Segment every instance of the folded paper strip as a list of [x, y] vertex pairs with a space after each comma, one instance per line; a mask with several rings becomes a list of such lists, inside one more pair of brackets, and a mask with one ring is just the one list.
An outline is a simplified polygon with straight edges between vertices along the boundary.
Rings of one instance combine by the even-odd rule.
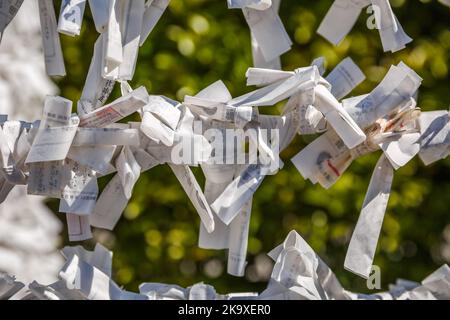
[[[98, 34], [91, 62], [76, 114], [72, 113], [72, 101], [56, 96], [46, 97], [41, 119], [33, 122], [9, 120], [7, 115], [0, 116], [0, 202], [4, 201], [15, 185], [27, 185], [27, 193], [60, 199], [59, 211], [65, 213], [70, 241], [82, 241], [92, 237], [91, 227], [114, 229], [133, 193], [133, 189], [141, 174], [159, 165], [169, 165], [200, 217], [199, 247], [211, 249], [228, 249], [228, 274], [244, 276], [253, 196], [267, 175], [275, 174], [284, 167], [279, 154], [289, 146], [296, 135], [321, 134], [290, 160], [303, 177], [328, 189], [336, 182], [356, 158], [381, 150], [382, 154], [375, 168], [348, 250], [344, 265], [346, 269], [365, 278], [369, 276], [395, 171], [417, 155], [428, 165], [450, 155], [448, 111], [421, 112], [415, 101], [422, 79], [404, 63], [392, 66], [378, 86], [368, 94], [344, 99], [366, 77], [350, 58], [344, 59], [325, 77], [324, 58], [315, 59], [312, 64], [292, 71], [281, 71], [280, 56], [293, 45], [278, 15], [280, 0], [228, 0], [228, 8], [241, 8], [251, 31], [254, 66], [246, 71], [247, 84], [258, 88], [234, 99], [223, 82], [219, 80], [180, 102], [158, 95], [150, 95], [144, 86], [134, 89], [126, 82], [133, 78], [139, 49], [144, 43], [169, 4], [169, 0], [89, 0], [89, 4]], [[61, 272], [59, 282], [49, 286], [30, 284], [27, 297], [34, 298], [142, 299], [172, 297], [223, 298], [242, 297], [246, 295], [217, 295], [212, 287], [201, 284], [186, 289], [158, 284], [144, 284], [139, 294], [123, 291], [110, 278], [110, 260], [107, 267], [98, 264], [109, 256], [99, 245], [94, 253], [88, 254], [79, 248], [66, 250], [67, 263]], [[276, 262], [269, 287], [262, 294], [245, 297], [329, 299], [342, 299], [363, 297], [343, 290], [330, 270], [297, 234], [291, 233], [284, 244], [270, 254]], [[336, 45], [349, 33], [362, 9], [370, 5], [378, 10], [375, 20], [385, 51], [398, 51], [411, 41], [401, 27], [387, 0], [335, 0], [317, 32]], [[52, 0], [38, 0], [38, 6], [46, 71], [50, 76], [64, 76], [66, 72], [58, 33], [76, 36], [80, 34], [86, 1], [63, 1], [58, 21]], [[246, 145], [227, 144], [220, 151], [214, 147], [215, 138], [209, 135], [211, 128], [223, 134], [228, 130], [254, 130], [248, 137], [266, 161], [234, 163], [235, 154]], [[395, 287], [400, 296], [387, 293], [385, 297], [442, 297], [440, 281], [449, 274], [445, 267], [413, 289], [401, 289], [402, 283]], [[0, 17], [0, 31], [2, 35], [21, 6], [22, 1], [14, 1]], [[7, 298], [21, 286], [5, 275], [1, 283]], [[284, 102], [281, 115], [265, 115], [259, 111]], [[203, 190], [190, 168], [200, 166], [206, 178]], [[96, 179], [109, 174], [114, 175], [100, 194]], [[106, 103], [116, 83], [120, 84], [122, 97]], [[265, 131], [276, 131], [276, 136], [264, 139]], [[86, 274], [95, 277], [94, 287], [90, 287]], [[131, 114], [140, 120], [123, 122]]]
[[332, 271], [297, 232], [291, 231], [284, 242], [271, 251], [268, 255], [275, 261], [270, 280], [265, 290], [260, 293], [254, 292], [245, 292], [221, 294], [217, 293], [213, 286], [202, 283], [198, 283], [186, 288], [175, 285], [156, 283], [144, 283], [139, 286], [139, 293], [127, 291], [121, 288], [111, 279], [112, 269], [112, 253], [98, 243], [93, 251], [87, 251], [80, 246], [74, 247], [65, 247], [62, 252], [66, 262], [59, 273], [57, 281], [49, 285], [42, 285], [35, 281], [26, 285], [6, 274], [0, 274], [0, 300], [112, 300], [281, 300], [426, 300], [445, 300], [450, 299], [450, 269], [448, 265], [444, 265], [427, 277], [420, 283], [400, 279], [393, 285], [389, 285], [389, 291], [370, 294], [355, 293], [344, 289]]

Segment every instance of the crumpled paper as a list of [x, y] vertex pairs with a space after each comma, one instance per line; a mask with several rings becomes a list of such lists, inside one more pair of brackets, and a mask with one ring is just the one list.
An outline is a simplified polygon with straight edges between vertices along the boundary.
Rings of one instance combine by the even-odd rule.
[[369, 276], [383, 219], [390, 193], [394, 171], [407, 164], [414, 156], [418, 154], [424, 144], [420, 142], [424, 126], [429, 126], [418, 119], [423, 119], [414, 99], [422, 79], [412, 70], [401, 62], [398, 66], [393, 66], [379, 85], [369, 94], [342, 100], [343, 107], [359, 126], [364, 129], [367, 136], [366, 140], [354, 148], [348, 148], [343, 141], [333, 130], [329, 130], [311, 143], [297, 154], [291, 160], [304, 178], [328, 188], [336, 182], [350, 165], [354, 159], [381, 149], [383, 153], [377, 164], [371, 180], [357, 225], [352, 236], [344, 265], [346, 269], [365, 278]]
[[289, 36], [286, 31], [280, 18], [278, 12], [282, 0], [227, 0], [229, 9], [242, 9], [245, 18], [249, 26], [251, 33], [251, 40], [253, 63], [255, 67], [274, 69], [281, 69], [280, 56], [291, 49], [292, 43]]
[[389, 291], [370, 294], [364, 294], [351, 292], [344, 289], [332, 271], [296, 231], [291, 231], [284, 242], [275, 248], [268, 254], [275, 262], [271, 277], [266, 289], [260, 293], [252, 292], [220, 294], [210, 285], [198, 283], [186, 288], [175, 285], [159, 283], [144, 283], [139, 286], [139, 293], [130, 292], [121, 288], [111, 279], [112, 253], [98, 243], [93, 251], [87, 251], [80, 246], [74, 247], [66, 247], [61, 251], [67, 261], [59, 273], [59, 280], [49, 285], [43, 285], [36, 282], [31, 283], [26, 286], [22, 283], [15, 281], [13, 277], [0, 273], [0, 299], [25, 300], [243, 300], [396, 300], [445, 300], [450, 299], [450, 269], [448, 265], [444, 265], [427, 277], [420, 283], [399, 279], [394, 285], [390, 285]]
[[[16, 185], [27, 185], [27, 193], [61, 199], [59, 211], [65, 213], [70, 241], [82, 241], [92, 237], [91, 226], [113, 230], [132, 195], [134, 186], [142, 173], [159, 165], [169, 165], [195, 208], [202, 222], [198, 244], [203, 248], [228, 249], [228, 273], [241, 277], [245, 272], [247, 242], [253, 195], [267, 175], [275, 174], [284, 167], [279, 155], [291, 142], [297, 134], [322, 134], [291, 160], [303, 177], [328, 188], [341, 176], [354, 159], [379, 149], [383, 151], [368, 189], [361, 214], [350, 244], [345, 266], [349, 270], [364, 277], [368, 276], [388, 199], [394, 171], [408, 163], [417, 153], [427, 164], [448, 156], [447, 129], [445, 111], [438, 114], [421, 113], [414, 100], [423, 79], [402, 62], [392, 67], [379, 85], [370, 94], [344, 99], [364, 78], [364, 74], [349, 58], [345, 59], [325, 77], [324, 60], [319, 57], [310, 64], [292, 71], [280, 71], [279, 58], [292, 44], [277, 13], [280, 2], [267, 0], [228, 0], [229, 8], [241, 8], [251, 30], [255, 67], [247, 70], [247, 84], [258, 88], [238, 97], [233, 97], [221, 80], [180, 102], [158, 95], [150, 95], [145, 87], [133, 88], [126, 82], [133, 78], [139, 49], [169, 4], [168, 0], [101, 0], [89, 2], [98, 36], [81, 98], [77, 103], [77, 114], [72, 114], [73, 101], [57, 96], [47, 96], [40, 119], [32, 122], [10, 120], [7, 115], [0, 116], [0, 203]], [[348, 33], [362, 9], [370, 4], [377, 13], [375, 19], [385, 51], [397, 51], [411, 41], [401, 28], [387, 0], [336, 0], [319, 29], [320, 33], [336, 45]], [[80, 33], [86, 1], [63, 1], [58, 20], [52, 0], [39, 0], [38, 5], [45, 65], [48, 75], [65, 76], [65, 70], [59, 33], [76, 36]], [[221, 153], [214, 148], [214, 139], [207, 132], [211, 129], [219, 131], [253, 129], [248, 139], [256, 145], [254, 152], [264, 156], [253, 163], [228, 162], [244, 145], [225, 146]], [[308, 274], [300, 283], [301, 295], [324, 298], [314, 279], [315, 263], [310, 263], [301, 271]], [[77, 279], [72, 269], [92, 270], [90, 264], [74, 255], [62, 278], [71, 283]], [[20, 1], [9, 6], [9, 11], [0, 24], [2, 34], [20, 6]], [[264, 115], [259, 111], [287, 100], [281, 115]], [[200, 188], [190, 166], [201, 166], [206, 178], [205, 189]], [[100, 195], [96, 179], [109, 174], [115, 174]], [[283, 259], [293, 261], [304, 260], [303, 254], [291, 249]], [[120, 85], [122, 97], [107, 103], [116, 82]], [[275, 278], [285, 286], [293, 284], [281, 271]], [[136, 112], [141, 120], [125, 123], [120, 121]], [[119, 299], [124, 293], [118, 289], [110, 297]], [[225, 163], [210, 162], [212, 153]], [[277, 132], [273, 137], [264, 139], [265, 131]], [[111, 280], [102, 276], [101, 285]], [[88, 298], [92, 294], [79, 287]]]
[[[296, 134], [325, 132], [297, 155], [292, 160], [303, 176], [328, 188], [339, 178], [354, 159], [379, 149], [383, 150], [387, 168], [397, 169], [403, 166], [424, 148], [422, 155], [429, 154], [430, 142], [434, 148], [447, 148], [447, 144], [429, 136], [421, 140], [423, 126], [429, 126], [423, 119], [413, 97], [421, 82], [420, 77], [402, 63], [392, 68], [380, 85], [369, 94], [340, 101], [333, 95], [333, 84], [346, 80], [337, 70], [356, 68], [350, 62], [342, 63], [327, 77], [331, 82], [322, 77], [317, 66], [300, 68], [293, 72], [256, 68], [250, 68], [247, 73], [248, 84], [262, 87], [234, 99], [221, 81], [214, 83], [194, 96], [186, 96], [182, 103], [160, 96], [149, 95], [144, 87], [133, 89], [125, 82], [121, 82], [123, 96], [110, 103], [86, 112], [71, 114], [72, 102], [61, 97], [47, 97], [41, 120], [30, 123], [3, 120], [0, 145], [2, 170], [5, 182], [1, 195], [4, 200], [14, 185], [25, 184], [29, 194], [42, 195], [61, 199], [60, 211], [66, 213], [70, 240], [81, 241], [92, 237], [90, 226], [113, 229], [131, 197], [133, 188], [141, 173], [161, 164], [168, 164], [180, 182], [202, 220], [202, 227], [213, 237], [200, 233], [200, 246], [218, 249], [232, 249], [235, 245], [237, 251], [230, 256], [229, 273], [242, 276], [245, 268], [246, 236], [250, 217], [252, 197], [266, 175], [275, 173], [283, 167], [278, 154], [288, 146]], [[258, 151], [270, 159], [269, 166], [262, 163], [240, 165], [211, 163], [212, 141], [204, 134], [210, 129], [230, 129], [252, 128], [259, 134], [264, 129], [277, 129], [280, 147], [276, 151], [262, 139], [254, 136]], [[367, 244], [369, 233], [372, 245], [352, 256], [357, 261], [361, 261], [361, 253], [372, 260], [387, 201], [373, 203], [370, 196], [363, 206], [371, 218], [377, 211], [380, 217], [372, 232], [356, 229], [351, 246]], [[268, 116], [260, 114], [258, 107], [272, 106], [283, 100], [288, 100], [281, 116]], [[189, 167], [201, 165], [206, 177], [206, 187], [203, 191]], [[114, 176], [99, 197], [97, 178], [115, 172]], [[350, 266], [350, 261], [346, 268], [367, 278], [370, 265]], [[142, 122], [118, 123], [121, 119], [137, 111], [141, 116]], [[369, 190], [390, 187], [392, 179], [386, 179], [381, 182], [371, 182]], [[186, 142], [197, 150], [189, 157], [184, 157]], [[225, 239], [236, 228], [235, 243]], [[220, 245], [207, 244], [216, 237], [222, 238]], [[339, 97], [350, 90], [343, 88], [335, 92]], [[211, 183], [216, 184], [218, 189], [210, 196]], [[233, 150], [225, 150], [224, 158], [236, 151], [237, 145]], [[196, 129], [198, 123], [204, 124], [203, 130]], [[358, 84], [359, 80], [348, 84], [351, 88]], [[179, 160], [173, 155], [184, 154]], [[273, 166], [274, 160], [278, 160], [279, 165]], [[220, 228], [214, 235], [216, 225]]]

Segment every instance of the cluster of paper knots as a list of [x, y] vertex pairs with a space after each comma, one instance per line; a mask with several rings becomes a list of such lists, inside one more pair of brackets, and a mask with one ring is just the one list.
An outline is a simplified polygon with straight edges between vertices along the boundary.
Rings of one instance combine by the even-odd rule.
[[[292, 44], [277, 12], [281, 0], [228, 0], [228, 8], [241, 8], [251, 31], [254, 66], [246, 71], [247, 85], [260, 87], [234, 99], [220, 80], [180, 103], [163, 96], [149, 94], [144, 87], [133, 89], [127, 83], [133, 76], [139, 50], [168, 5], [170, 0], [90, 0], [89, 5], [99, 34], [76, 114], [72, 114], [72, 101], [58, 96], [47, 96], [41, 119], [31, 123], [8, 120], [7, 115], [1, 116], [0, 145], [1, 156], [0, 201], [4, 200], [15, 185], [27, 185], [28, 194], [60, 198], [59, 211], [66, 214], [70, 241], [80, 241], [91, 238], [91, 226], [113, 230], [132, 194], [133, 188], [141, 173], [159, 165], [169, 164], [202, 220], [199, 247], [213, 249], [228, 249], [228, 274], [243, 276], [245, 270], [248, 232], [253, 195], [265, 177], [283, 168], [279, 155], [297, 135], [322, 134], [291, 159], [303, 178], [329, 189], [356, 158], [379, 150], [383, 152], [375, 168], [346, 256], [344, 268], [365, 278], [369, 277], [395, 170], [403, 166], [418, 154], [426, 165], [447, 157], [450, 151], [448, 110], [421, 112], [415, 102], [422, 79], [403, 62], [393, 66], [374, 90], [364, 95], [345, 98], [366, 76], [350, 58], [345, 59], [326, 75], [322, 57], [293, 71], [281, 71], [279, 58]], [[217, 295], [211, 287], [199, 284], [187, 289], [151, 284], [142, 284], [140, 295], [123, 291], [111, 281], [111, 254], [99, 245], [93, 254], [78, 247], [62, 250], [68, 261], [60, 274], [61, 281], [49, 286], [30, 284], [28, 298], [225, 298], [236, 297]], [[291, 233], [282, 247], [276, 248], [270, 255], [276, 262], [269, 287], [258, 298], [323, 298], [344, 299], [363, 297], [345, 291], [329, 269], [297, 234]], [[401, 27], [387, 0], [335, 0], [317, 32], [334, 44], [338, 44], [350, 31], [363, 8], [371, 5], [378, 9], [375, 16], [384, 51], [398, 51], [411, 41]], [[52, 0], [38, 0], [46, 69], [50, 76], [64, 76], [66, 72], [58, 32], [74, 36], [80, 34], [86, 0], [63, 0], [58, 21]], [[392, 298], [442, 297], [449, 294], [449, 267], [444, 268], [421, 285], [400, 284], [388, 295]], [[217, 132], [225, 134], [229, 130], [247, 133], [260, 157], [250, 163], [251, 153], [244, 154], [244, 163], [236, 163], [235, 154], [245, 146], [237, 144], [216, 146]], [[9, 5], [1, 7], [0, 30], [2, 34], [24, 1], [6, 1]], [[21, 286], [5, 276], [0, 282], [0, 298], [3, 285], [9, 298]], [[85, 274], [93, 275], [101, 288], [106, 284], [111, 290], [90, 292]], [[260, 109], [284, 102], [282, 115], [263, 115]], [[207, 180], [202, 190], [189, 166], [200, 166]], [[122, 97], [105, 104], [116, 82], [120, 82]], [[115, 173], [100, 195], [96, 178]], [[133, 113], [140, 114], [141, 122], [118, 122]]]

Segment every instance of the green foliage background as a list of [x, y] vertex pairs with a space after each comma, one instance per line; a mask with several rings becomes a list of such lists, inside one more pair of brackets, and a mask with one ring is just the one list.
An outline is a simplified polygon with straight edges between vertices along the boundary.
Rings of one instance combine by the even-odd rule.
[[[254, 262], [282, 241], [290, 230], [296, 229], [329, 265], [347, 289], [367, 292], [365, 281], [343, 269], [343, 263], [348, 242], [357, 220], [370, 177], [379, 153], [363, 157], [354, 162], [337, 184], [328, 190], [305, 181], [288, 160], [315, 137], [300, 137], [282, 154], [286, 167], [276, 175], [267, 177], [255, 195], [250, 229], [248, 255], [249, 267], [247, 277], [237, 278], [226, 274], [226, 252], [200, 249], [197, 245], [199, 218], [175, 177], [167, 166], [159, 166], [141, 176], [123, 216], [114, 232], [95, 230], [95, 239], [114, 251], [114, 280], [133, 291], [141, 282], [164, 282], [188, 286], [201, 281], [214, 285], [219, 292], [262, 290], [267, 283], [254, 276]], [[450, 10], [435, 0], [390, 0], [393, 8], [405, 30], [414, 40], [406, 49], [394, 54], [383, 52], [377, 30], [368, 30], [366, 26], [368, 14], [363, 12], [356, 26], [342, 44], [335, 48], [315, 33], [332, 0], [282, 0], [280, 15], [294, 44], [292, 50], [282, 57], [283, 70], [289, 70], [308, 65], [315, 57], [324, 56], [330, 69], [347, 56], [352, 57], [368, 77], [352, 94], [368, 93], [381, 80], [391, 64], [396, 64], [402, 60], [424, 78], [418, 105], [425, 111], [448, 108], [450, 104], [449, 56], [450, 52]], [[240, 10], [227, 10], [226, 0], [172, 0], [169, 7], [141, 50], [132, 86], [145, 85], [151, 94], [159, 94], [181, 100], [185, 94], [194, 94], [216, 80], [223, 79], [234, 97], [253, 89], [245, 86], [245, 70], [252, 65], [249, 30]], [[374, 263], [381, 267], [383, 290], [398, 277], [419, 281], [444, 263], [450, 262], [450, 217], [449, 213], [450, 175], [450, 158], [426, 167], [417, 158], [396, 172], [393, 187]], [[68, 76], [58, 82], [62, 95], [77, 102], [80, 97], [97, 36], [89, 9], [86, 10], [81, 36], [74, 38], [61, 35]], [[212, 260], [217, 274], [205, 273], [205, 268]], [[49, 206], [57, 212], [58, 201], [50, 201]], [[111, 177], [104, 177], [99, 181], [103, 187]], [[95, 241], [86, 241], [83, 245], [92, 248]], [[200, 171], [196, 170], [199, 180], [203, 182]], [[117, 87], [111, 99], [119, 95]], [[70, 244], [65, 237], [62, 245]]]

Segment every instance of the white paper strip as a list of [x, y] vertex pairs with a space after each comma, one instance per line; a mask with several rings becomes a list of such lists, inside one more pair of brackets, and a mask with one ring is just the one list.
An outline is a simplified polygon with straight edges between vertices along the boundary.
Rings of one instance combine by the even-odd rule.
[[89, 4], [92, 14], [97, 32], [102, 33], [106, 30], [109, 19], [109, 0], [89, 0]]
[[338, 45], [352, 29], [358, 18], [361, 13], [362, 9], [370, 4], [370, 0], [335, 0], [318, 28], [317, 33], [321, 35], [333, 44]]
[[343, 60], [327, 75], [326, 80], [332, 85], [331, 93], [335, 96], [337, 100], [340, 100], [346, 96], [357, 86], [365, 80], [365, 76], [358, 66], [354, 62], [351, 58], [348, 57]]
[[388, 51], [395, 52], [405, 48], [406, 44], [410, 43], [412, 40], [404, 31], [393, 12], [389, 2], [389, 0], [371, 0], [373, 7], [378, 9], [376, 13], [375, 12], [375, 17], [380, 34], [384, 51], [386, 52]]
[[122, 0], [121, 3], [122, 7], [121, 12], [121, 19], [119, 22], [121, 29], [123, 52], [122, 64], [120, 64], [118, 77], [122, 80], [131, 80], [133, 77], [137, 60], [143, 19], [143, 13], [145, 8], [144, 4], [145, 0]]
[[90, 224], [95, 227], [113, 230], [128, 203], [128, 199], [125, 195], [122, 183], [118, 174], [116, 174], [109, 182], [101, 194], [98, 199], [93, 213], [90, 217]]
[[63, 0], [61, 6], [60, 14], [57, 28], [58, 32], [71, 36], [75, 36], [80, 34], [81, 28], [86, 2], [86, 0]]
[[118, 99], [111, 103], [84, 115], [80, 115], [80, 127], [105, 127], [135, 112], [147, 104], [148, 100], [148, 94], [145, 87], [140, 87], [129, 94]]
[[114, 87], [115, 81], [103, 78], [102, 74], [103, 48], [105, 41], [102, 39], [106, 36], [102, 33], [95, 42], [93, 55], [83, 89], [80, 100], [77, 107], [77, 111], [80, 116], [91, 112], [96, 109], [101, 107], [106, 101]]
[[290, 50], [292, 43], [278, 15], [272, 7], [265, 10], [259, 10], [248, 8], [243, 9], [244, 16], [251, 30], [252, 35], [256, 41], [265, 61], [269, 62], [274, 60], [284, 53]]
[[[142, 46], [157, 23], [165, 11], [169, 4], [170, 0], [155, 0], [151, 1], [147, 1], [147, 2], [143, 18], [141, 34], [140, 35], [140, 46]], [[150, 3], [150, 5], [147, 4]]]
[[369, 278], [381, 228], [390, 193], [394, 171], [391, 164], [383, 154], [378, 161], [370, 182], [359, 218], [351, 239], [347, 252], [344, 264], [345, 268], [350, 271], [365, 278]]
[[38, 0], [42, 36], [46, 70], [48, 75], [53, 76], [65, 76], [66, 74], [62, 51], [60, 41], [59, 35], [57, 31], [56, 17], [53, 2], [52, 0]]
[[89, 221], [89, 216], [85, 215], [79, 215], [68, 213], [67, 212], [66, 216], [68, 228], [69, 241], [83, 241], [92, 238], [91, 229]]
[[20, 8], [24, 0], [17, 0], [13, 1], [9, 0], [0, 0], [0, 43], [3, 36], [5, 28], [6, 28], [15, 16]]
[[108, 1], [109, 7], [109, 15], [107, 27], [104, 35], [102, 38], [104, 42], [103, 47], [102, 75], [105, 79], [116, 80], [119, 75], [119, 67], [123, 60], [123, 51], [122, 36], [119, 23], [121, 13], [121, 1], [113, 0]]
[[252, 197], [244, 206], [230, 224], [228, 259], [227, 270], [228, 274], [240, 277], [244, 276], [247, 263], [246, 258], [248, 242], [248, 237], [252, 204]]
[[212, 232], [214, 229], [214, 221], [210, 207], [202, 191], [191, 170], [188, 166], [184, 165], [179, 165], [169, 164], [170, 167], [179, 181], [192, 203], [195, 208], [201, 219], [203, 224], [208, 232]]
[[60, 200], [59, 212], [71, 213], [79, 215], [88, 215], [93, 212], [96, 202], [98, 191], [97, 179], [94, 173], [89, 168], [80, 166], [76, 161], [66, 160], [65, 165], [70, 174], [62, 190], [61, 201]]

